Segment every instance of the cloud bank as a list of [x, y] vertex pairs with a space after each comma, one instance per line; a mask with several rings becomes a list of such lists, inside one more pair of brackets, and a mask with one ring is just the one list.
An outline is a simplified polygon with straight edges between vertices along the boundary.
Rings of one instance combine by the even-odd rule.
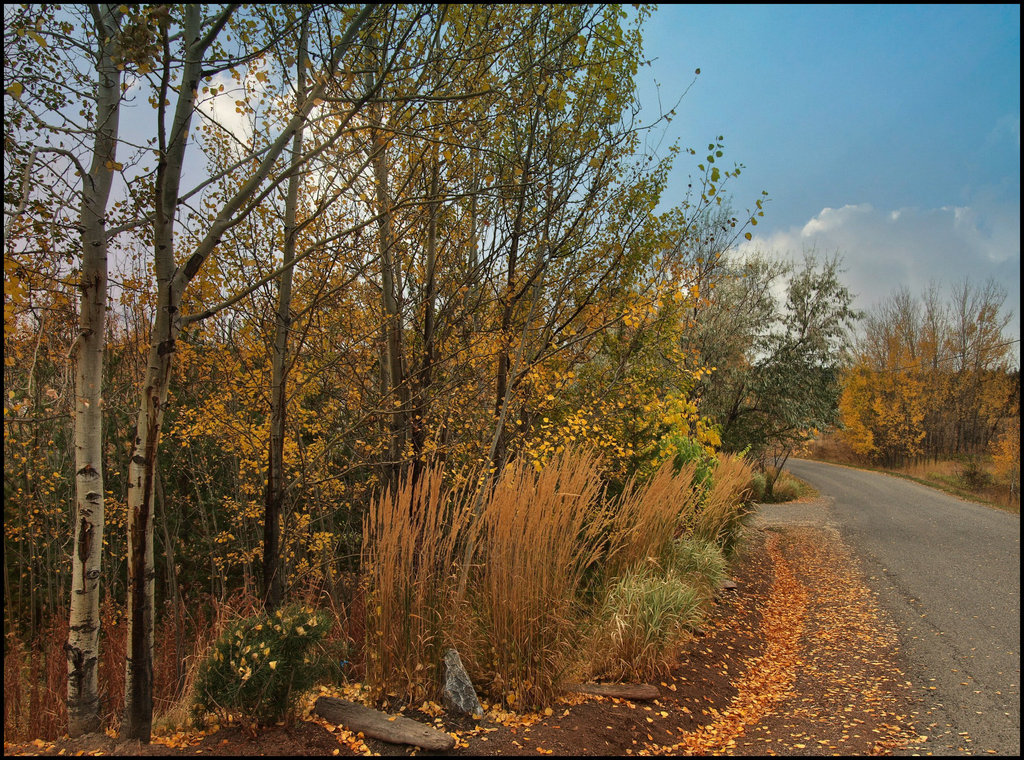
[[992, 276], [1008, 293], [1003, 307], [1014, 315], [1007, 329], [1011, 338], [1020, 338], [1020, 206], [994, 203], [983, 206], [951, 206], [930, 209], [910, 208], [883, 210], [866, 203], [824, 209], [802, 226], [755, 237], [741, 246], [740, 253], [754, 250], [769, 251], [780, 257], [798, 259], [804, 250], [813, 248], [821, 255], [839, 253], [844, 263], [846, 284], [856, 295], [856, 307], [867, 310], [903, 285], [917, 295], [934, 279], [948, 287], [966, 278], [979, 285]]

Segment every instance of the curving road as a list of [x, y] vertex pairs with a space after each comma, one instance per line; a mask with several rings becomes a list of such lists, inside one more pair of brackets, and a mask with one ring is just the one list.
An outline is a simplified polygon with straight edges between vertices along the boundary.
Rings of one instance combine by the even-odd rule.
[[917, 729], [929, 739], [909, 750], [938, 754], [973, 753], [1020, 755], [1020, 516], [963, 500], [912, 482], [881, 474], [805, 460], [790, 460], [786, 468], [827, 495], [827, 517], [862, 560], [864, 573], [884, 608], [900, 628], [907, 678], [924, 691], [921, 711], [916, 717]]

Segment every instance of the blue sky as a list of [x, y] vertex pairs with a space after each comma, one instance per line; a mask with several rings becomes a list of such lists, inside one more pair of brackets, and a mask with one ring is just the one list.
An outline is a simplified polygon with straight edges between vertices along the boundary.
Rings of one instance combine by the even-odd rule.
[[[857, 305], [866, 309], [902, 284], [918, 293], [933, 277], [948, 286], [968, 276], [979, 284], [992, 275], [1007, 289], [1006, 309], [1012, 310], [1011, 337], [1020, 338], [1020, 7], [1016, 6], [774, 6], [661, 5], [644, 26], [645, 52], [655, 63], [641, 69], [638, 79], [642, 101], [656, 107], [658, 96], [666, 109], [672, 106], [701, 68], [701, 74], [679, 106], [665, 138], [699, 149], [724, 134], [726, 166], [738, 161], [746, 167], [731, 189], [735, 209], [742, 213], [766, 189], [772, 199], [750, 245], [797, 258], [805, 247], [843, 255], [848, 286], [859, 295]], [[678, 160], [667, 201], [680, 200], [695, 160]]]

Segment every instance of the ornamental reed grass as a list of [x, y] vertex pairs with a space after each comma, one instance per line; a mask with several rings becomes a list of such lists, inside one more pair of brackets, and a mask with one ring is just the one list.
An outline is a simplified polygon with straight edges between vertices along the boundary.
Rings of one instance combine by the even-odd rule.
[[688, 532], [695, 538], [705, 541], [713, 541], [719, 546], [727, 559], [732, 559], [737, 548], [743, 524], [753, 508], [746, 501], [751, 480], [750, 468], [743, 459], [732, 455], [722, 454], [714, 471], [711, 486], [701, 506], [694, 515], [690, 523]]
[[[660, 674], [674, 660], [680, 645], [700, 620], [709, 597], [703, 589], [716, 579], [705, 579], [701, 572], [707, 568], [688, 561], [691, 538], [676, 536], [692, 523], [704, 489], [694, 485], [699, 461], [684, 463], [677, 471], [674, 460], [667, 461], [644, 483], [628, 482], [618, 503], [614, 504], [601, 595], [595, 611], [595, 625], [589, 641], [591, 675], [619, 678], [647, 678]], [[721, 559], [717, 546], [710, 546], [711, 550]]]
[[[414, 483], [409, 473], [374, 502], [363, 524], [363, 580], [365, 591], [364, 657], [367, 681], [382, 693], [416, 702], [437, 695], [441, 655], [447, 646], [456, 645], [477, 687], [515, 710], [550, 705], [564, 682], [603, 672], [624, 675], [654, 674], [667, 663], [700, 617], [725, 568], [720, 547], [734, 547], [744, 509], [738, 504], [750, 475], [742, 460], [724, 456], [710, 488], [694, 487], [697, 462], [686, 463], [677, 471], [669, 461], [643, 482], [631, 478], [619, 498], [605, 501], [598, 457], [595, 451], [566, 449], [537, 470], [529, 461], [514, 461], [493, 479], [457, 475], [446, 488], [439, 465], [427, 467]], [[464, 593], [458, 594], [459, 562], [470, 536], [477, 550]]]
[[580, 599], [587, 573], [603, 556], [603, 538], [607, 533], [607, 515], [600, 506], [601, 483], [597, 455], [591, 450], [566, 450], [552, 458], [539, 472], [528, 462], [518, 461], [508, 465], [498, 478], [480, 516], [479, 565], [472, 570], [470, 590], [479, 640], [485, 644], [475, 652], [475, 669], [482, 671], [483, 681], [490, 693], [512, 708], [548, 705], [557, 693], [560, 681], [576, 667], [576, 656], [583, 619]]
[[605, 578], [614, 579], [638, 564], [655, 560], [662, 556], [679, 527], [690, 520], [699, 500], [700, 492], [692, 486], [697, 462], [685, 463], [676, 473], [673, 462], [669, 460], [662, 464], [651, 478], [639, 483], [634, 475], [628, 480], [618, 501], [613, 507], [609, 533], [607, 553], [602, 563]]
[[471, 476], [454, 479], [463, 485], [444, 487], [442, 466], [437, 464], [426, 467], [415, 481], [410, 467], [393, 490], [389, 488], [372, 503], [363, 525], [363, 550], [362, 563], [365, 586], [365, 664], [367, 681], [381, 692], [385, 691], [417, 702], [434, 695], [438, 687], [440, 665], [447, 634], [452, 635], [456, 622], [445, 617], [454, 604], [456, 550], [467, 528], [477, 478]]
[[704, 600], [699, 592], [674, 573], [662, 573], [652, 566], [638, 566], [612, 581], [599, 616], [605, 626], [599, 641], [604, 645], [594, 652], [598, 658], [595, 663], [597, 672], [618, 679], [643, 679], [664, 673], [675, 657], [688, 632], [698, 625], [702, 617]]

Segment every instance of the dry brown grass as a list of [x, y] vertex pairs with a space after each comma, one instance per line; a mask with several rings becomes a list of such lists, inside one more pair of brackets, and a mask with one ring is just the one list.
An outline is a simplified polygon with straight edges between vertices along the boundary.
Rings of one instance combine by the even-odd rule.
[[603, 562], [605, 576], [611, 578], [618, 577], [637, 564], [662, 557], [666, 546], [677, 533], [680, 527], [688, 524], [692, 519], [700, 494], [692, 485], [697, 463], [686, 464], [675, 474], [672, 460], [664, 463], [648, 481], [638, 483], [634, 476], [626, 484], [611, 517], [607, 554]]
[[5, 634], [4, 667], [4, 742], [24, 739], [26, 730], [23, 721], [27, 716], [26, 703], [27, 691], [23, 676], [27, 652], [23, 644], [13, 631]]
[[[364, 523], [365, 679], [379, 691], [416, 701], [435, 694], [439, 680], [437, 670], [443, 649], [454, 644], [481, 691], [515, 709], [550, 705], [563, 682], [594, 674], [593, 667], [613, 664], [618, 673], [654, 673], [707, 603], [702, 566], [690, 570], [701, 578], [684, 577], [671, 568], [675, 538], [693, 535], [729, 549], [737, 539], [749, 469], [739, 458], [723, 457], [708, 494], [693, 488], [695, 462], [675, 473], [669, 461], [644, 482], [628, 481], [620, 498], [605, 502], [598, 455], [594, 451], [567, 449], [538, 469], [528, 462], [515, 461], [488, 484], [462, 478], [466, 487], [445, 489], [440, 468], [429, 468], [415, 484], [407, 477], [375, 502]], [[458, 594], [459, 560], [469, 539], [477, 549], [464, 594]], [[479, 515], [471, 525], [474, 504]]]
[[480, 565], [474, 569], [472, 595], [476, 622], [484, 650], [477, 650], [475, 665], [481, 669], [489, 692], [514, 707], [549, 704], [558, 691], [558, 683], [575, 667], [580, 625], [579, 598], [588, 571], [602, 556], [602, 536], [607, 534], [607, 518], [599, 503], [601, 488], [597, 455], [592, 451], [565, 451], [537, 472], [528, 462], [517, 462], [508, 466], [498, 479], [481, 515]]
[[456, 550], [467, 529], [475, 478], [460, 478], [461, 486], [445, 488], [442, 467], [436, 465], [425, 468], [416, 482], [408, 471], [393, 492], [389, 489], [374, 501], [363, 525], [363, 565], [366, 588], [364, 656], [366, 679], [377, 688], [417, 701], [433, 694], [437, 687], [437, 672], [445, 643], [446, 627], [450, 636], [455, 626], [444, 618], [454, 599]]
[[978, 500], [1005, 507], [1012, 512], [1019, 513], [1020, 505], [1019, 493], [1015, 495], [1007, 478], [998, 476], [995, 465], [985, 456], [977, 460], [974, 480], [965, 477], [966, 464], [960, 460], [940, 460], [908, 463], [891, 471], [970, 499]]
[[714, 473], [712, 485], [701, 507], [695, 514], [689, 526], [689, 533], [699, 540], [716, 542], [727, 558], [731, 557], [739, 539], [742, 523], [749, 510], [745, 503], [750, 488], [751, 476], [750, 467], [742, 458], [722, 453]]

